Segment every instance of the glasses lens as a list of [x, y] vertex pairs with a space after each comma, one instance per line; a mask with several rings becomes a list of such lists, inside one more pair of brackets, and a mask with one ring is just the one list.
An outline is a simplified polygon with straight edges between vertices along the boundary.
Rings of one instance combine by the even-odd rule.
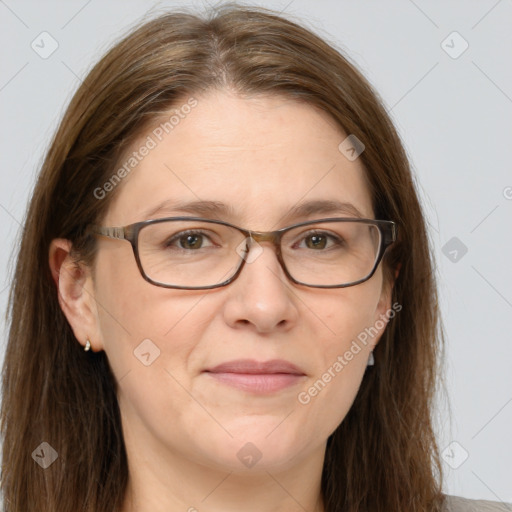
[[[151, 280], [164, 285], [190, 287], [205, 287], [218, 285], [232, 277], [240, 266], [246, 253], [246, 239], [243, 233], [234, 228], [213, 222], [170, 220], [145, 225], [139, 232], [138, 246], [140, 262], [145, 273]], [[282, 256], [289, 273], [297, 281], [306, 285], [321, 286], [337, 286], [349, 284], [366, 278], [375, 266], [381, 241], [381, 233], [377, 226], [371, 223], [347, 221], [330, 221], [300, 226], [285, 232], [281, 245]]]
[[177, 221], [173, 220], [149, 224], [143, 227], [139, 233], [138, 246], [140, 262], [145, 273], [152, 280], [165, 285], [192, 287], [204, 287], [219, 284], [228, 279], [235, 273], [242, 259], [236, 250], [240, 244], [244, 245], [245, 236], [237, 230], [221, 224], [197, 221]]
[[374, 268], [378, 256], [381, 240], [381, 233], [377, 226], [370, 223], [347, 221], [321, 223], [298, 227], [286, 233], [282, 241], [282, 251], [283, 259], [290, 274], [296, 280], [305, 284], [330, 286], [348, 284], [366, 278]]

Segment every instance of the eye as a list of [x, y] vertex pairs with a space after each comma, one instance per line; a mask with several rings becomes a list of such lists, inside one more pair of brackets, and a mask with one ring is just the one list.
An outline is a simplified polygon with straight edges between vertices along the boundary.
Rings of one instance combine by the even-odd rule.
[[[190, 231], [186, 232], [182, 232], [175, 235], [166, 240], [164, 244], [165, 248], [177, 248], [181, 249], [190, 250], [194, 250], [201, 249], [205, 247], [212, 246], [211, 243], [205, 246], [205, 243], [210, 240], [208, 236], [204, 233], [199, 231]], [[178, 245], [176, 247], [176, 242]]]
[[308, 248], [313, 249], [319, 249], [317, 248], [323, 249], [325, 248], [328, 242], [326, 235], [314, 234], [307, 237], [306, 238], [306, 244]]
[[331, 248], [335, 246], [340, 246], [343, 244], [343, 240], [339, 237], [335, 235], [324, 232], [318, 231], [315, 231], [302, 235], [302, 240], [305, 244], [306, 248], [316, 250], [321, 250]]

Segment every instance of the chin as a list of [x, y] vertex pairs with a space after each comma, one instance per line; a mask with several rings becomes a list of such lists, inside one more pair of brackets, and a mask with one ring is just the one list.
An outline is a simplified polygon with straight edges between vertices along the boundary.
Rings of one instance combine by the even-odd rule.
[[234, 437], [229, 436], [223, 429], [219, 429], [216, 435], [205, 434], [203, 439], [210, 444], [200, 447], [206, 458], [210, 459], [211, 464], [226, 471], [231, 471], [239, 473], [284, 470], [294, 465], [294, 461], [304, 449], [306, 443], [304, 439], [299, 437], [298, 433], [294, 434], [274, 419], [270, 421], [258, 422], [253, 419], [249, 423], [246, 418], [245, 429], [235, 428], [227, 424], [225, 427]]

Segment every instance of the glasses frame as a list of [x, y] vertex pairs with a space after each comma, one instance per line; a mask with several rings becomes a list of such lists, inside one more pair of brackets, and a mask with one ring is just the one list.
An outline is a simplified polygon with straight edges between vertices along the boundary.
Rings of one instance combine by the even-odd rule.
[[[241, 232], [244, 236], [257, 242], [271, 242], [274, 246], [277, 258], [285, 274], [292, 283], [314, 288], [343, 288], [353, 286], [369, 280], [374, 274], [388, 247], [396, 241], [397, 235], [397, 225], [394, 221], [359, 218], [328, 218], [311, 220], [298, 223], [273, 231], [265, 232], [249, 230], [224, 221], [197, 217], [180, 216], [147, 220], [120, 227], [91, 226], [90, 233], [114, 239], [125, 240], [131, 244], [138, 268], [143, 278], [153, 285], [165, 288], [193, 290], [203, 290], [223, 287], [233, 282], [240, 274], [246, 262], [244, 257], [240, 258], [239, 266], [233, 275], [228, 279], [218, 284], [198, 287], [170, 285], [153, 280], [145, 273], [139, 256], [138, 241], [140, 230], [149, 225], [171, 221], [197, 221], [218, 224], [233, 228]], [[375, 225], [380, 231], [380, 244], [374, 265], [370, 273], [362, 279], [341, 285], [310, 285], [294, 279], [289, 272], [281, 254], [281, 241], [284, 234], [289, 231], [298, 227], [327, 222], [355, 222]], [[251, 247], [247, 247], [248, 252]]]

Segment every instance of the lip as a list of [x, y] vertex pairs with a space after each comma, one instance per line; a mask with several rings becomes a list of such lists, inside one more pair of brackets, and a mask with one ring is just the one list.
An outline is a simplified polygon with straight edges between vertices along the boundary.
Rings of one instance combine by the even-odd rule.
[[239, 359], [222, 363], [212, 368], [209, 368], [205, 371], [213, 373], [231, 373], [254, 374], [281, 374], [304, 375], [306, 374], [299, 368], [293, 364], [285, 360], [279, 359], [275, 359], [261, 362], [250, 359]]
[[227, 385], [246, 391], [259, 394], [264, 394], [276, 392], [297, 384], [303, 380], [305, 373], [295, 365], [287, 361], [277, 359], [261, 362], [255, 360], [245, 359], [240, 359], [223, 363], [211, 368], [205, 370], [204, 372], [216, 380]]

